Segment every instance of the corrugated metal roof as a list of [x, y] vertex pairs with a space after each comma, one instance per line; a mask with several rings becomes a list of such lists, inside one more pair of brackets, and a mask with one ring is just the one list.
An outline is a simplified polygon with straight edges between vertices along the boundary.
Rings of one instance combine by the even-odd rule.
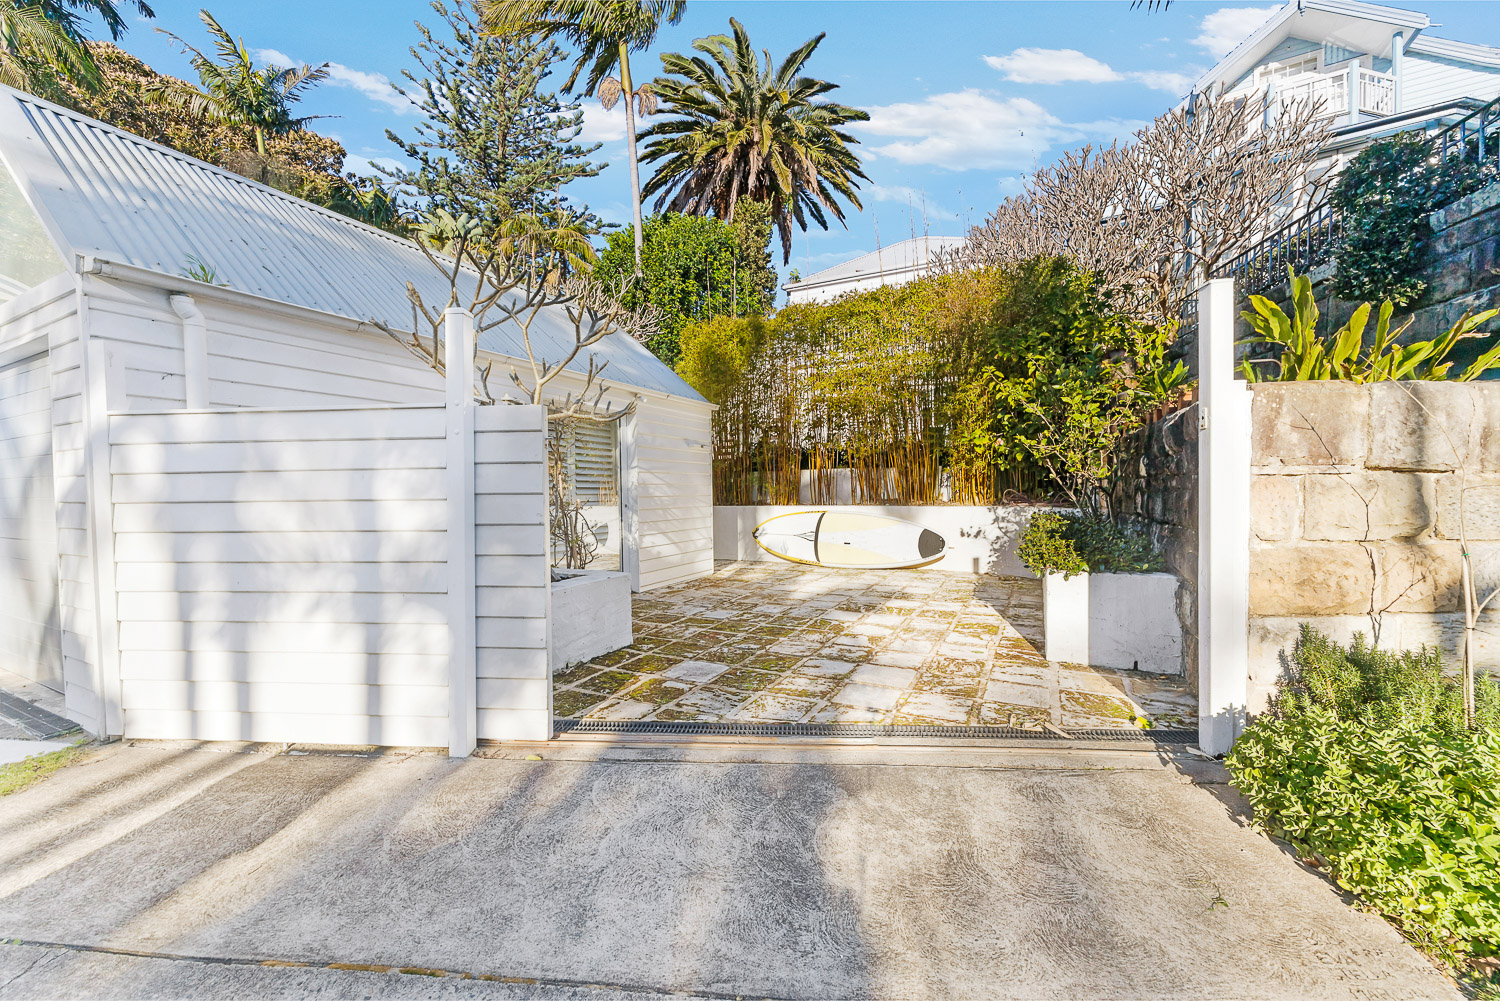
[[964, 243], [964, 238], [949, 236], [922, 236], [902, 241], [801, 278], [801, 282], [782, 285], [784, 289], [821, 285], [877, 275], [894, 275], [925, 267], [931, 263], [933, 256], [942, 251], [958, 247]]
[[[410, 329], [412, 318], [404, 287], [411, 280], [427, 302], [440, 308], [447, 303], [448, 284], [413, 243], [18, 91], [0, 85], [0, 154], [37, 206], [68, 258], [84, 253], [170, 275], [181, 275], [191, 255], [207, 264], [230, 288], [359, 320], [380, 320], [398, 329]], [[589, 349], [607, 366], [606, 381], [701, 400], [700, 395], [637, 341], [614, 334]], [[540, 357], [558, 359], [572, 347], [572, 329], [560, 310], [540, 316], [529, 333]], [[483, 333], [479, 346], [495, 353], [525, 359], [519, 331], [509, 323]]]

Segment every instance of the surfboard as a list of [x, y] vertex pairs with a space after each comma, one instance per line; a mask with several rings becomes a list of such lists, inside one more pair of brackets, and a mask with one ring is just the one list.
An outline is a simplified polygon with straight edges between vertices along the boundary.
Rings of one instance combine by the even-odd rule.
[[919, 567], [941, 560], [946, 546], [945, 540], [937, 533], [910, 522], [881, 515], [821, 510], [810, 510], [774, 516], [759, 525], [753, 532], [753, 538], [763, 550], [787, 561], [839, 569], [891, 569]]

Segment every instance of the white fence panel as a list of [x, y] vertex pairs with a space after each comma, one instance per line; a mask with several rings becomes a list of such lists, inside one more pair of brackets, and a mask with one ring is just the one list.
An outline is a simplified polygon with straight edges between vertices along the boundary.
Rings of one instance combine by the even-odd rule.
[[448, 744], [449, 630], [444, 407], [111, 415], [109, 427], [121, 699], [125, 736], [441, 746]]
[[552, 733], [551, 681], [548, 666], [549, 571], [546, 511], [545, 412], [539, 407], [492, 406], [476, 409], [475, 455], [476, 631], [478, 690], [478, 736], [482, 739], [546, 740]]

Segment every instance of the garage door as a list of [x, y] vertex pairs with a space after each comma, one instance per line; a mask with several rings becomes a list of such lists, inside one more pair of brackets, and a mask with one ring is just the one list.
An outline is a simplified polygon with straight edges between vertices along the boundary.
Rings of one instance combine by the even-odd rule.
[[0, 667], [61, 691], [62, 669], [60, 645], [58, 568], [51, 440], [51, 394], [48, 357], [45, 353], [0, 367]]

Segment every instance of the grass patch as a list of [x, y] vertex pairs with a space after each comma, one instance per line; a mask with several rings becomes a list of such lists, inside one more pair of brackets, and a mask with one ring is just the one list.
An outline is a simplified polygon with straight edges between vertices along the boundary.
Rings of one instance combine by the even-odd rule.
[[71, 746], [48, 753], [34, 756], [22, 761], [0, 766], [0, 797], [19, 792], [42, 780], [57, 771], [79, 761], [89, 753], [85, 745], [87, 740], [80, 740]]

